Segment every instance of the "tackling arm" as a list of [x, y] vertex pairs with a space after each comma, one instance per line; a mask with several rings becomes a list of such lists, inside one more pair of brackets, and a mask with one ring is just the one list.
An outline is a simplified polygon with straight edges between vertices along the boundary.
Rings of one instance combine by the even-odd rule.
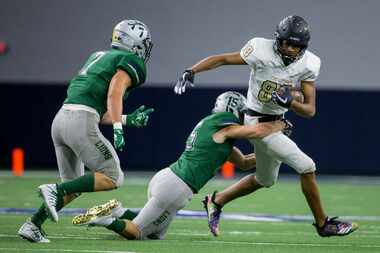
[[254, 153], [248, 154], [249, 155], [244, 155], [237, 147], [233, 147], [233, 149], [230, 155], [228, 160], [244, 171], [247, 170], [254, 168], [256, 165], [256, 157]]
[[280, 131], [284, 129], [286, 125], [283, 121], [275, 121], [272, 122], [259, 123], [255, 125], [231, 125], [224, 128], [220, 130], [213, 135], [213, 140], [217, 143], [224, 143], [226, 139], [230, 138], [235, 139], [242, 139], [263, 138], [275, 132]]
[[316, 112], [316, 101], [315, 103], [316, 97], [316, 92], [314, 84], [314, 82], [305, 81], [301, 81], [301, 89], [304, 95], [304, 103], [300, 103], [296, 101], [293, 98], [290, 108], [292, 110], [299, 115], [306, 118], [310, 118], [314, 116]]

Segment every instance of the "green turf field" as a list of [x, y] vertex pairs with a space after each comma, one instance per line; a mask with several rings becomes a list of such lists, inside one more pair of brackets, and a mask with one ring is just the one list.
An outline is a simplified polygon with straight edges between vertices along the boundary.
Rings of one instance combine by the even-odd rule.
[[[51, 243], [47, 244], [33, 244], [18, 238], [16, 234], [19, 227], [27, 217], [23, 215], [7, 214], [0, 215], [0, 252], [107, 252], [111, 253], [132, 252], [237, 252], [277, 252], [281, 253], [296, 252], [380, 252], [380, 185], [379, 180], [350, 178], [345, 178], [341, 180], [321, 180], [320, 185], [322, 197], [327, 211], [329, 215], [358, 216], [359, 230], [347, 237], [333, 238], [319, 238], [309, 222], [270, 222], [223, 220], [221, 224], [222, 235], [216, 239], [209, 234], [205, 219], [188, 219], [178, 218], [172, 224], [166, 240], [158, 241], [127, 241], [102, 228], [95, 228], [88, 230], [82, 227], [71, 226], [71, 216], [61, 216], [59, 223], [55, 224], [49, 221], [44, 226]], [[236, 201], [225, 208], [225, 213], [256, 213], [272, 215], [310, 215], [297, 181], [280, 178], [279, 183], [269, 189], [259, 191], [255, 194]], [[36, 193], [37, 185], [56, 181], [52, 174], [42, 173], [34, 173], [21, 178], [13, 178], [0, 170], [0, 207], [29, 208], [37, 207], [41, 204]], [[142, 207], [146, 199], [146, 186], [148, 181], [148, 177], [139, 177], [131, 176], [126, 179], [125, 185], [118, 190], [109, 192], [84, 194], [69, 207], [89, 207], [115, 197], [122, 201], [127, 207]], [[204, 194], [215, 189], [222, 189], [233, 181], [214, 180], [208, 184], [202, 192], [194, 197], [193, 201], [185, 208], [188, 210], [203, 210], [200, 201]]]

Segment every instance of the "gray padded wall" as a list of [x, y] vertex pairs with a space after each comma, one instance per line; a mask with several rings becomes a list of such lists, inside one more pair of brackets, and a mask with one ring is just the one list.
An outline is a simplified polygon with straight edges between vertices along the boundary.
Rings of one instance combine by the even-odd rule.
[[[310, 22], [312, 34], [311, 50], [322, 58], [322, 67], [318, 86], [327, 89], [380, 89], [377, 83], [378, 59], [380, 55], [379, 45], [379, 17], [380, 1], [334, 0], [325, 1], [299, 0], [278, 1], [274, 0], [194, 0], [188, 1], [162, 0], [158, 1], [96, 0], [87, 1], [81, 0], [35, 0], [31, 1], [11, 0], [1, 0], [0, 17], [0, 39], [6, 40], [12, 46], [9, 54], [0, 57], [0, 81], [40, 81], [45, 83], [66, 81], [72, 78], [91, 51], [108, 48], [112, 28], [120, 20], [127, 18], [140, 19], [150, 26], [153, 38], [154, 47], [149, 65], [148, 83], [159, 83], [164, 86], [173, 81], [184, 68], [211, 54], [240, 50], [244, 43], [253, 36], [272, 37], [275, 26], [283, 17], [292, 14], [302, 15]], [[225, 67], [212, 73], [204, 73], [196, 77], [196, 81], [204, 85], [217, 84], [228, 86], [239, 85], [246, 85], [248, 78], [248, 67]]]

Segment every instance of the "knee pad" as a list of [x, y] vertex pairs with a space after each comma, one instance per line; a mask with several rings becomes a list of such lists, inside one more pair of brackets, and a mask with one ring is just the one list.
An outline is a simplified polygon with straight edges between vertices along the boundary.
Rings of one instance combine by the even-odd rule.
[[104, 170], [106, 171], [102, 172], [114, 182], [116, 188], [120, 187], [123, 184], [124, 180], [124, 174], [120, 167], [116, 167], [116, 168], [108, 170]]
[[265, 178], [266, 179], [260, 178], [259, 179], [256, 175], [256, 181], [262, 186], [268, 188], [274, 185], [277, 181], [277, 177]]
[[305, 159], [300, 166], [296, 169], [299, 174], [304, 174], [314, 172], [316, 171], [316, 166], [314, 162], [311, 158], [307, 158], [309, 159]]
[[118, 189], [122, 184], [123, 186], [124, 178], [124, 174], [122, 170], [120, 169], [117, 179], [115, 180], [115, 184]]

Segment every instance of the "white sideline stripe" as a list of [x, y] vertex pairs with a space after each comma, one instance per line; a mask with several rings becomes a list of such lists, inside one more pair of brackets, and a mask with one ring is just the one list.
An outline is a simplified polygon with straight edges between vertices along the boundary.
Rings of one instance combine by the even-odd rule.
[[347, 244], [326, 244], [306, 243], [287, 243], [267, 242], [244, 242], [238, 241], [240, 242], [224, 241], [205, 241], [195, 240], [192, 242], [203, 243], [212, 243], [219, 244], [217, 243], [224, 244], [241, 244], [252, 245], [273, 246], [300, 246], [321, 247], [352, 247], [371, 248], [380, 248], [380, 245], [367, 245]]
[[[100, 237], [89, 237], [71, 236], [66, 236], [50, 235], [49, 233], [48, 238], [63, 239], [70, 239], [87, 240], [103, 240], [106, 238]], [[15, 235], [5, 234], [0, 234], [0, 239], [1, 237], [8, 238], [16, 238], [19, 236]]]
[[[380, 244], [378, 245], [368, 245], [346, 244], [329, 244], [331, 243], [326, 244], [308, 243], [288, 243], [266, 242], [253, 242], [231, 241], [205, 241], [195, 240], [192, 242], [204, 243], [227, 244], [240, 244], [251, 245], [274, 246], [298, 246], [321, 247], [342, 247], [340, 248], [348, 247], [371, 248], [380, 248]], [[92, 252], [99, 253], [97, 252], [112, 253], [135, 253], [137, 252], [121, 251], [103, 251], [81, 250], [72, 250], [68, 249], [64, 250], [56, 249], [44, 249], [45, 251], [49, 251], [49, 250], [53, 251], [82, 252]], [[49, 238], [64, 239], [69, 239], [92, 240], [96, 240], [103, 239], [105, 238], [87, 237], [81, 237], [73, 236], [69, 237], [65, 236], [49, 236]], [[181, 233], [170, 233], [168, 234], [187, 235], [185, 236], [194, 235], [205, 235], [207, 234], [187, 233], [189, 234]], [[13, 238], [19, 236], [14, 235], [4, 234], [0, 234], [0, 237], [4, 237]], [[181, 243], [188, 243], [182, 240], [174, 239], [170, 239], [166, 241], [175, 241]], [[43, 249], [23, 249], [23, 250], [38, 251]], [[10, 248], [10, 250], [20, 250], [16, 249]], [[0, 248], [0, 250], [6, 249], [8, 248]], [[208, 233], [207, 236], [211, 236]]]
[[[301, 235], [313, 237], [317, 234], [314, 232], [276, 232], [248, 231], [224, 231], [221, 233], [228, 235], [247, 235], [260, 236], [265, 235], [269, 236], [274, 235], [283, 235], [287, 236], [294, 235]], [[211, 236], [211, 233], [202, 233], [198, 231], [182, 230], [181, 231], [175, 232], [169, 232], [168, 234], [172, 235], [187, 236], [193, 235], [196, 236]], [[364, 231], [360, 231], [350, 235], [350, 237], [369, 238], [380, 238], [380, 233], [372, 233], [360, 234]]]
[[0, 248], [0, 252], [1, 250], [12, 251], [29, 251], [42, 252], [40, 251], [51, 252], [53, 251], [58, 252], [86, 252], [105, 253], [136, 253], [138, 252], [124, 251], [118, 251], [94, 250], [83, 250], [77, 249], [79, 250], [69, 249], [56, 249], [52, 248], [46, 249], [40, 249], [42, 248], [36, 249], [18, 248]]

